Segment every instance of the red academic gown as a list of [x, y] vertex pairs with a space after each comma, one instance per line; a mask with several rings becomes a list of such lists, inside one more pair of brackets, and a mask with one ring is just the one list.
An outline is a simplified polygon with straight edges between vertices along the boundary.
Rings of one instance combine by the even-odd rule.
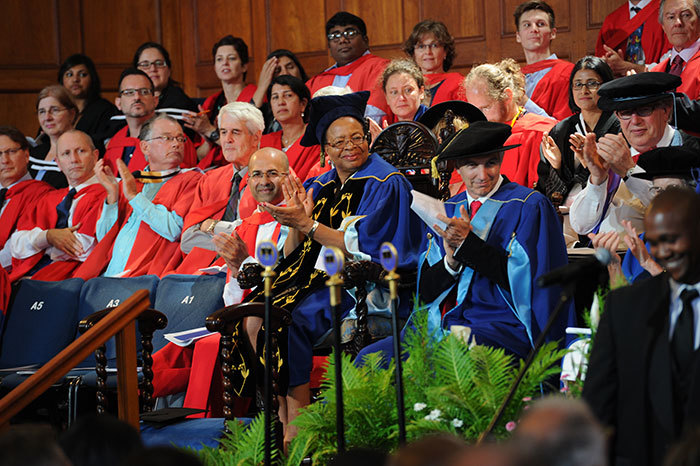
[[13, 231], [14, 232], [21, 214], [26, 210], [33, 208], [34, 204], [39, 197], [53, 189], [50, 185], [44, 182], [36, 180], [27, 180], [18, 183], [7, 190], [5, 197], [7, 204], [0, 218], [0, 248], [4, 247]]
[[531, 64], [523, 66], [521, 70], [525, 75], [530, 74], [544, 69], [551, 68], [538, 83], [534, 89], [530, 99], [547, 112], [546, 113], [559, 121], [572, 115], [572, 111], [569, 107], [569, 86], [570, 76], [575, 64], [559, 59], [552, 59], [550, 60], [544, 60]]
[[[682, 83], [675, 91], [684, 93], [692, 100], [700, 98], [700, 50], [697, 51], [686, 64], [681, 74]], [[650, 71], [667, 72], [669, 67], [670, 58], [667, 58], [651, 69]]]
[[[199, 340], [193, 345], [183, 348], [170, 343], [153, 355], [154, 387], [154, 396], [162, 396], [186, 391], [184, 407], [208, 410], [206, 417], [216, 417], [221, 415], [221, 373], [219, 367], [219, 350], [220, 334], [216, 333]], [[234, 232], [245, 242], [250, 256], [254, 258], [258, 226], [274, 221], [269, 213], [256, 211], [243, 220]], [[238, 416], [245, 414], [249, 400], [237, 399], [234, 405], [234, 410]], [[280, 231], [279, 224], [274, 232], [273, 241], [277, 241]], [[198, 414], [189, 417], [205, 417], [205, 414]], [[229, 270], [227, 281], [231, 278]]]
[[532, 189], [538, 178], [537, 169], [540, 159], [540, 154], [539, 150], [543, 134], [548, 131], [556, 124], [555, 120], [531, 113], [527, 113], [518, 118], [512, 129], [512, 133], [504, 145], [521, 144], [521, 147], [506, 150], [500, 172], [512, 181]]
[[[320, 145], [316, 145], [309, 147], [305, 147], [300, 144], [301, 136], [287, 149], [286, 154], [288, 158], [290, 166], [302, 181], [307, 180], [309, 172], [314, 165], [320, 161]], [[282, 150], [282, 131], [279, 131], [262, 135], [260, 147], [271, 147]]]
[[391, 112], [385, 98], [380, 82], [381, 75], [389, 60], [377, 56], [370, 53], [362, 56], [351, 63], [341, 67], [335, 67], [327, 70], [313, 77], [306, 83], [312, 95], [321, 88], [332, 85], [336, 76], [344, 76], [351, 75], [347, 84], [354, 92], [364, 91], [366, 90], [372, 92], [367, 104], [378, 108], [388, 115], [392, 113]]
[[[190, 227], [209, 218], [220, 220], [225, 212], [232, 186], [232, 179], [234, 174], [233, 165], [229, 164], [206, 173], [201, 179], [197, 186], [191, 207], [184, 219], [183, 232]], [[179, 274], [196, 274], [200, 268], [211, 266], [217, 252], [195, 247], [186, 256], [175, 272]], [[257, 203], [248, 189], [243, 190], [247, 185], [248, 175], [246, 174], [239, 184], [240, 197], [238, 211], [238, 218], [244, 218], [250, 216], [256, 209]]]
[[[181, 261], [183, 256], [179, 241], [171, 242], [151, 229], [149, 225], [142, 221], [125, 267], [129, 272], [122, 276], [129, 277], [147, 275], [151, 274], [161, 276], [175, 269]], [[121, 228], [125, 225], [131, 215], [133, 210], [124, 196], [120, 196], [118, 219], [106, 235], [95, 247], [85, 262], [75, 271], [74, 276], [82, 278], [86, 280], [101, 275], [104, 271], [112, 257], [113, 246]], [[166, 181], [154, 198], [152, 202], [163, 206], [184, 218], [192, 204], [197, 184], [203, 175], [198, 171], [193, 170], [181, 173]], [[138, 183], [139, 192], [144, 184]]]
[[670, 44], [658, 20], [659, 10], [659, 0], [652, 0], [650, 4], [645, 7], [630, 20], [629, 15], [629, 4], [626, 2], [607, 16], [604, 21], [599, 33], [595, 51], [596, 56], [603, 57], [605, 53], [604, 44], [616, 51], [621, 50], [625, 53], [629, 36], [644, 22], [644, 27], [642, 31], [641, 43], [646, 63], [657, 63], [663, 54], [670, 49]]
[[[78, 191], [74, 198], [75, 207], [72, 219], [71, 225], [82, 225], [76, 232], [95, 237], [96, 224], [102, 204], [106, 196], [106, 192], [103, 186], [97, 182]], [[17, 223], [16, 231], [29, 230], [38, 227], [44, 230], [48, 230], [55, 227], [58, 217], [56, 208], [68, 193], [69, 187], [58, 190], [53, 190], [46, 193], [36, 203], [34, 208], [23, 213]], [[32, 276], [33, 279], [49, 281], [58, 281], [72, 277], [75, 270], [82, 263], [75, 260], [67, 260], [65, 261], [55, 261], [44, 267]], [[13, 258], [12, 270], [9, 277], [13, 282], [24, 276], [43, 258], [43, 251], [24, 259]]]
[[[126, 147], [136, 147], [128, 164], [129, 171], [143, 170], [148, 164], [143, 153], [140, 148], [139, 139], [128, 135], [128, 125], [126, 125], [111, 138], [105, 152], [104, 159], [106, 164], [112, 169], [115, 174], [118, 174], [116, 161], [121, 159], [123, 152]], [[195, 146], [188, 137], [185, 143], [184, 157], [180, 168], [189, 168], [197, 166], [198, 162]]]
[[431, 87], [435, 84], [441, 82], [438, 88], [434, 89], [434, 93], [429, 106], [433, 106], [442, 102], [452, 100], [458, 100], [467, 101], [463, 85], [464, 76], [456, 72], [449, 72], [445, 73], [434, 73], [425, 75], [426, 83], [426, 87]]
[[[202, 169], [224, 166], [229, 163], [224, 158], [221, 149], [219, 145], [214, 144], [213, 146], [197, 166]], [[223, 92], [223, 90], [208, 97], [202, 105], [203, 110], [207, 111], [211, 122], [216, 125], [216, 120], [218, 116], [213, 113], [215, 110], [214, 105]], [[236, 101], [252, 103], [253, 97], [257, 89], [257, 85], [249, 84], [243, 88]]]

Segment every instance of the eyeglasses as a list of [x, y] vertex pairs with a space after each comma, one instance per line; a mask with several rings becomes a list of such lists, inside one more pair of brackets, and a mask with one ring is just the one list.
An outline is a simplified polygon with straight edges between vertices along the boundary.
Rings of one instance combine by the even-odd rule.
[[327, 143], [327, 145], [337, 150], [341, 150], [345, 148], [350, 141], [354, 146], [360, 146], [365, 140], [365, 136], [357, 134], [347, 139], [340, 139], [335, 141], [331, 143]]
[[275, 170], [269, 170], [265, 172], [259, 171], [254, 171], [250, 174], [250, 178], [257, 180], [262, 180], [266, 175], [268, 179], [273, 180], [279, 179], [280, 177], [288, 175], [288, 172], [279, 172]]
[[341, 36], [347, 39], [351, 39], [360, 32], [356, 29], [352, 28], [341, 32], [340, 31], [334, 32], [327, 34], [327, 39], [330, 41], [340, 41]]
[[58, 107], [54, 106], [52, 107], [51, 107], [47, 110], [42, 108], [37, 111], [38, 116], [42, 117], [48, 114], [52, 116], [55, 116], [60, 113], [66, 110], [68, 110], [64, 107]]
[[652, 105], [653, 106], [647, 106], [639, 107], [635, 109], [621, 110], [616, 112], [619, 119], [624, 120], [630, 120], [634, 114], [640, 117], [647, 117], [651, 115], [657, 107]]
[[12, 149], [7, 149], [3, 151], [1, 149], [0, 152], [0, 157], [1, 157], [6, 154], [9, 156], [13, 156], [19, 152], [19, 151], [23, 149], [20, 148], [10, 148]]
[[168, 142], [176, 141], [179, 143], [185, 143], [186, 141], [186, 137], [181, 135], [176, 136], [172, 136], [164, 135], [162, 136], [157, 136], [146, 140], [146, 141], [161, 140], [167, 143]]
[[166, 62], [163, 60], [156, 60], [154, 61], [142, 61], [137, 63], [137, 67], [140, 69], [147, 69], [151, 67], [153, 65], [157, 68], [163, 68], [167, 66]]
[[153, 93], [152, 89], [146, 88], [141, 88], [137, 89], [125, 89], [120, 91], [119, 94], [122, 97], [130, 97], [135, 96], [137, 93], [141, 96], [149, 96], [153, 94]]
[[586, 83], [578, 81], [572, 84], [572, 88], [577, 91], [581, 91], [584, 87], [591, 91], [597, 90], [602, 84], [601, 82], [593, 80], [588, 80], [590, 81], [584, 82]]
[[444, 46], [440, 43], [438, 42], [432, 42], [434, 43], [424, 44], [422, 43], [416, 44], [415, 48], [416, 50], [425, 51], [429, 49], [433, 50], [433, 51]]

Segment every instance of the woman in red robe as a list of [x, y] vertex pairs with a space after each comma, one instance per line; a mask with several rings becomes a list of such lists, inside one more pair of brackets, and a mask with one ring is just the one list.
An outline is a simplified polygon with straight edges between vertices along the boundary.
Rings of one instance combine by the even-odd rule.
[[415, 25], [411, 34], [404, 44], [403, 49], [416, 63], [420, 68], [426, 79], [426, 89], [428, 94], [430, 106], [449, 100], [466, 100], [462, 85], [464, 76], [456, 72], [448, 72], [454, 60], [456, 53], [453, 39], [444, 23], [432, 20], [425, 20]]
[[260, 147], [273, 147], [284, 151], [287, 155], [290, 166], [301, 180], [307, 179], [310, 169], [319, 162], [320, 146], [304, 147], [300, 145], [300, 140], [305, 131], [308, 118], [307, 108], [311, 97], [308, 89], [302, 80], [290, 75], [279, 75], [273, 79], [268, 91], [268, 97], [275, 120], [280, 123], [282, 129], [262, 136]]

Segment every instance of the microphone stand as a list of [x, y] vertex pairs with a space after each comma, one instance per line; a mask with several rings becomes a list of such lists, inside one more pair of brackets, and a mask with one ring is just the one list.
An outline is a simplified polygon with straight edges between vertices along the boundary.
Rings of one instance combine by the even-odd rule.
[[343, 269], [344, 260], [343, 253], [337, 248], [328, 248], [324, 258], [324, 262], [327, 274], [331, 277], [325, 283], [329, 287], [334, 341], [334, 362], [336, 390], [336, 420], [337, 442], [338, 454], [345, 453], [345, 448], [344, 409], [343, 394], [342, 365], [341, 340], [340, 318], [341, 316], [341, 289], [344, 283], [340, 274]]
[[272, 430], [272, 411], [273, 407], [272, 390], [271, 321], [272, 299], [272, 291], [271, 293], [273, 279], [276, 275], [273, 268], [277, 260], [277, 250], [275, 245], [270, 242], [262, 242], [258, 247], [257, 254], [262, 265], [265, 266], [262, 276], [264, 280], [264, 293], [265, 299], [264, 322], [264, 360], [265, 364], [264, 383], [264, 411], [265, 433], [264, 460], [265, 466], [271, 466]]
[[389, 285], [391, 304], [393, 345], [395, 365], [395, 383], [397, 406], [397, 416], [399, 440], [399, 445], [404, 445], [406, 442], [406, 429], [404, 395], [402, 373], [401, 345], [398, 324], [398, 281], [400, 277], [395, 271], [396, 266], [398, 261], [397, 252], [393, 244], [386, 242], [381, 245], [380, 254], [382, 265], [387, 272], [385, 279]]
[[491, 433], [502, 417], [506, 408], [514, 396], [517, 389], [527, 371], [534, 361], [535, 357], [545, 342], [546, 336], [566, 304], [573, 295], [575, 288], [575, 282], [569, 282], [563, 289], [558, 302], [554, 310], [551, 314], [546, 324], [540, 333], [515, 380], [512, 384], [509, 392], [499, 407], [499, 408], [484, 432], [482, 432], [477, 441], [477, 445], [481, 444]]

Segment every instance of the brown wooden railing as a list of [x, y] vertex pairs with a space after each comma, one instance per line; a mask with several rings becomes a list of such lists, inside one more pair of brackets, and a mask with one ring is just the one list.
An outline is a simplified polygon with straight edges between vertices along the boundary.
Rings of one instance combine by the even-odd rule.
[[0, 430], [7, 428], [11, 419], [30, 403], [108, 340], [116, 334], [119, 418], [139, 430], [139, 408], [136, 358], [135, 319], [150, 306], [149, 294], [147, 290], [139, 290], [53, 358], [17, 387], [0, 400]]

